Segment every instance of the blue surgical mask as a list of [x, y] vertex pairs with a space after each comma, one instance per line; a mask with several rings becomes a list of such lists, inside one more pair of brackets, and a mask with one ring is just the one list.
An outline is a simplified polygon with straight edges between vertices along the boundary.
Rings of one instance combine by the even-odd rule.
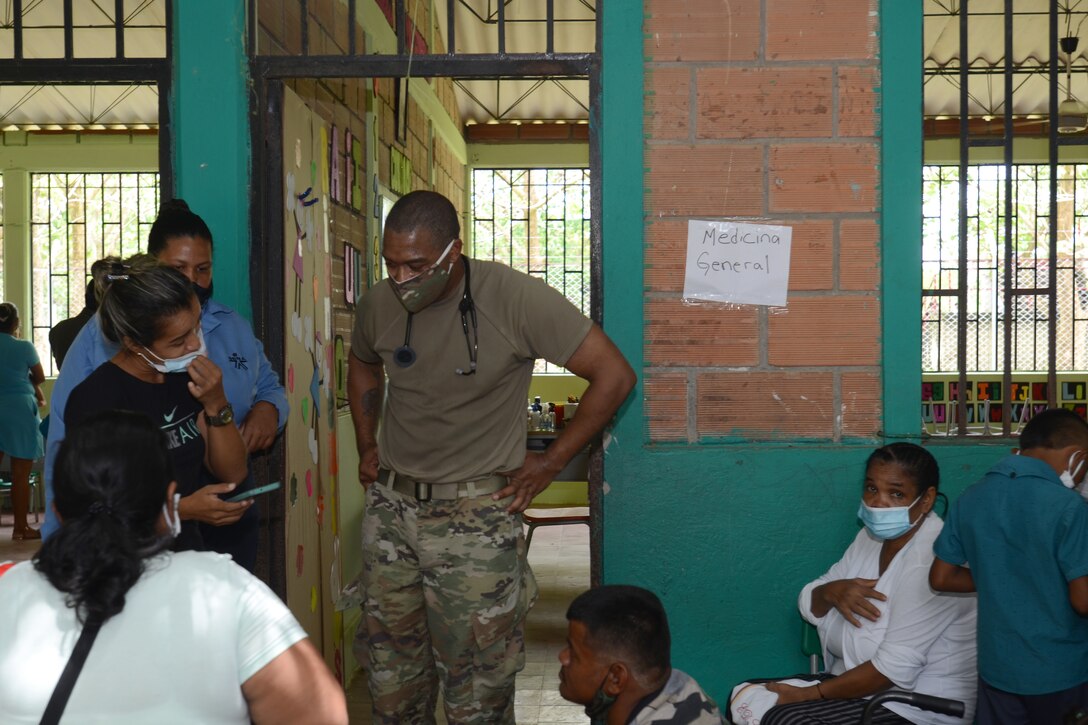
[[166, 374], [184, 372], [195, 358], [206, 354], [207, 351], [202, 331], [198, 326], [197, 331], [197, 336], [200, 343], [199, 349], [191, 353], [177, 358], [167, 359], [161, 358], [153, 353], [148, 348], [144, 348], [152, 357], [156, 358], [159, 362], [154, 362], [138, 351], [135, 353], [146, 361], [149, 366], [161, 373]]
[[874, 537], [881, 540], [889, 540], [897, 538], [911, 530], [923, 517], [919, 517], [913, 524], [910, 520], [910, 508], [921, 499], [921, 494], [912, 503], [907, 506], [884, 508], [869, 507], [864, 501], [860, 504], [857, 516]]

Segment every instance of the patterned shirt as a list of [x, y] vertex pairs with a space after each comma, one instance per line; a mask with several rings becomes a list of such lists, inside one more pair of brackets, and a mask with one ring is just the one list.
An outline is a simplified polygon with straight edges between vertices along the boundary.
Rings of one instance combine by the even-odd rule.
[[628, 719], [628, 724], [639, 725], [722, 725], [724, 720], [717, 706], [701, 688], [695, 680], [685, 673], [674, 668], [668, 680], [662, 689], [650, 697], [650, 701], [637, 706]]

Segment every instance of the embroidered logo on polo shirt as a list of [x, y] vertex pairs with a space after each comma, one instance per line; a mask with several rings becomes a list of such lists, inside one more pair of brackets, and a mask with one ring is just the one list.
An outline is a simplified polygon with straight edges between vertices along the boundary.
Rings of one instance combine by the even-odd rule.
[[233, 353], [229, 356], [228, 360], [234, 365], [235, 369], [244, 370], [248, 370], [246, 358], [243, 357], [236, 353]]

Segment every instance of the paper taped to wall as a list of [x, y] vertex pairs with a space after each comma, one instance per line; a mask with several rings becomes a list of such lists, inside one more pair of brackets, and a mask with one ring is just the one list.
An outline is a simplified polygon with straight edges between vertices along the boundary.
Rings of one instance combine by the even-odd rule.
[[689, 219], [687, 253], [683, 298], [687, 300], [739, 304], [786, 306], [787, 298], [792, 228], [783, 226]]

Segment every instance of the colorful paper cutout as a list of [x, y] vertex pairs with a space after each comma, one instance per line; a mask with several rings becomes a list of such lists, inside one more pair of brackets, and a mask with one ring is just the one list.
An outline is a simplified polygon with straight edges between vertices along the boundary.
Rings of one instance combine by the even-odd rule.
[[292, 473], [290, 480], [290, 486], [289, 497], [290, 503], [293, 507], [297, 503], [298, 497], [298, 480], [296, 474]]
[[292, 311], [290, 321], [291, 333], [297, 342], [301, 343], [303, 340], [303, 332], [302, 328], [303, 324], [300, 316], [296, 313]]
[[299, 577], [303, 576], [304, 566], [304, 547], [300, 543], [297, 547], [296, 556], [296, 576]]

